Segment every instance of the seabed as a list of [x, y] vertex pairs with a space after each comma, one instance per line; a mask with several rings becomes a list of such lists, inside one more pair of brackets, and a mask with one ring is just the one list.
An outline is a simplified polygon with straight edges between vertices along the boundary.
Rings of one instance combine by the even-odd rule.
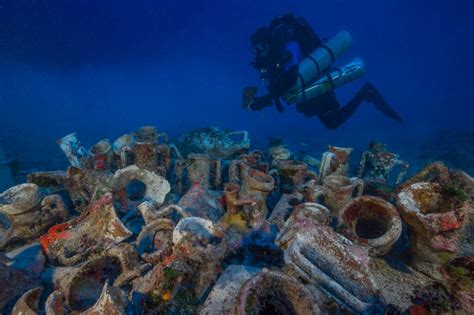
[[[391, 314], [472, 314], [474, 309], [474, 227], [474, 179], [464, 171], [449, 168], [439, 160], [411, 173], [409, 163], [381, 143], [371, 142], [361, 156], [354, 156], [352, 148], [328, 146], [322, 156], [295, 153], [277, 140], [266, 150], [251, 150], [250, 135], [245, 131], [230, 132], [215, 128], [197, 129], [172, 140], [153, 126], [145, 126], [113, 141], [103, 139], [89, 149], [84, 148], [75, 132], [56, 141], [71, 165], [65, 170], [29, 173], [25, 183], [7, 188], [0, 197], [0, 314], [27, 314]], [[7, 162], [0, 169], [0, 184], [12, 186]], [[353, 173], [348, 166], [355, 162], [359, 166]]]

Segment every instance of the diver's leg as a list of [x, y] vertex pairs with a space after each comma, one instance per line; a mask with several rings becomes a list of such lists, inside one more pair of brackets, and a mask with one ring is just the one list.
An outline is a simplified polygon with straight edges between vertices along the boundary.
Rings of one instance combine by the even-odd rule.
[[353, 114], [364, 100], [359, 93], [343, 107], [341, 108], [336, 98], [333, 99], [331, 104], [327, 111], [323, 113], [317, 114], [320, 120], [327, 128], [331, 129], [335, 129], [345, 122], [348, 118], [352, 116]]
[[331, 101], [329, 108], [322, 113], [318, 114], [318, 116], [323, 124], [330, 129], [336, 129], [350, 117], [353, 115], [362, 102], [366, 101], [374, 104], [376, 108], [391, 118], [400, 122], [403, 122], [402, 118], [391, 108], [378, 91], [371, 83], [366, 83], [358, 92], [342, 109], [337, 102], [335, 96]]

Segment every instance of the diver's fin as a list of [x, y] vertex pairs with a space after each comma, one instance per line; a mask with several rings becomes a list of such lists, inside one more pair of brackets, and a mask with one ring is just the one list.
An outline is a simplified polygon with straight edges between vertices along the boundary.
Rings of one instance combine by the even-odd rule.
[[365, 91], [366, 101], [373, 103], [377, 109], [383, 113], [387, 116], [403, 124], [403, 120], [401, 117], [385, 100], [379, 91], [370, 83], [366, 83], [362, 89]]
[[373, 102], [376, 108], [387, 116], [401, 123], [403, 123], [403, 120], [399, 114], [382, 99], [382, 101], [380, 102]]

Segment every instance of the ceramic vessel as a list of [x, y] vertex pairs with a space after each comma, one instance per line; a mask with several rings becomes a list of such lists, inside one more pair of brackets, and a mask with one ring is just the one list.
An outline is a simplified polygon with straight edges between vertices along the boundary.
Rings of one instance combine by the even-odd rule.
[[93, 169], [101, 171], [107, 170], [111, 170], [113, 165], [113, 157], [112, 146], [108, 139], [103, 139], [96, 144], [90, 148], [89, 153], [92, 157]]
[[441, 268], [459, 256], [470, 214], [474, 212], [470, 200], [463, 200], [451, 193], [438, 183], [418, 182], [407, 187], [400, 192], [397, 197], [397, 204], [403, 220], [408, 224], [410, 233], [412, 259], [411, 264], [414, 268], [439, 281], [444, 282], [445, 278]]
[[343, 176], [337, 175], [329, 175], [324, 178], [323, 183], [323, 188], [322, 192], [325, 205], [331, 210], [336, 217], [339, 217], [340, 210], [349, 203], [351, 202], [354, 197], [361, 196], [363, 192], [363, 188], [364, 182], [360, 179], [355, 177], [351, 178]]
[[134, 164], [134, 148], [136, 140], [135, 136], [131, 134], [125, 134], [118, 138], [113, 142], [112, 147], [114, 154], [118, 157], [119, 161], [119, 168], [124, 168], [130, 165]]
[[319, 177], [322, 179], [329, 175], [333, 175], [348, 176], [349, 172], [349, 159], [353, 148], [338, 147], [329, 145], [328, 152], [323, 153], [320, 166], [320, 170]]
[[374, 255], [382, 256], [388, 253], [393, 245], [400, 237], [402, 230], [402, 222], [397, 209], [390, 203], [380, 198], [369, 196], [362, 196], [353, 200], [341, 210], [339, 221], [340, 228], [343, 234], [357, 244], [369, 247], [369, 252]]
[[66, 156], [69, 161], [71, 166], [83, 169], [84, 168], [88, 168], [92, 166], [89, 154], [87, 150], [83, 146], [78, 139], [76, 133], [72, 133], [56, 141], [59, 146]]
[[209, 155], [205, 154], [189, 154], [188, 156], [187, 163], [188, 179], [191, 184], [198, 183], [203, 187], [207, 189], [219, 189], [222, 183], [221, 166], [220, 160], [211, 159]]

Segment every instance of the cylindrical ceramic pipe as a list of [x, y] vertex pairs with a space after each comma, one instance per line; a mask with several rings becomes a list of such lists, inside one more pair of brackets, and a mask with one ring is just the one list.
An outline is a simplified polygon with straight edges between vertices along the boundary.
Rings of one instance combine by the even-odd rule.
[[369, 253], [379, 256], [383, 256], [389, 252], [393, 244], [397, 241], [401, 234], [402, 230], [402, 223], [397, 209], [390, 203], [380, 198], [369, 196], [363, 196], [354, 199], [342, 210], [339, 220], [340, 227], [344, 235], [353, 241], [361, 245], [369, 247]]

